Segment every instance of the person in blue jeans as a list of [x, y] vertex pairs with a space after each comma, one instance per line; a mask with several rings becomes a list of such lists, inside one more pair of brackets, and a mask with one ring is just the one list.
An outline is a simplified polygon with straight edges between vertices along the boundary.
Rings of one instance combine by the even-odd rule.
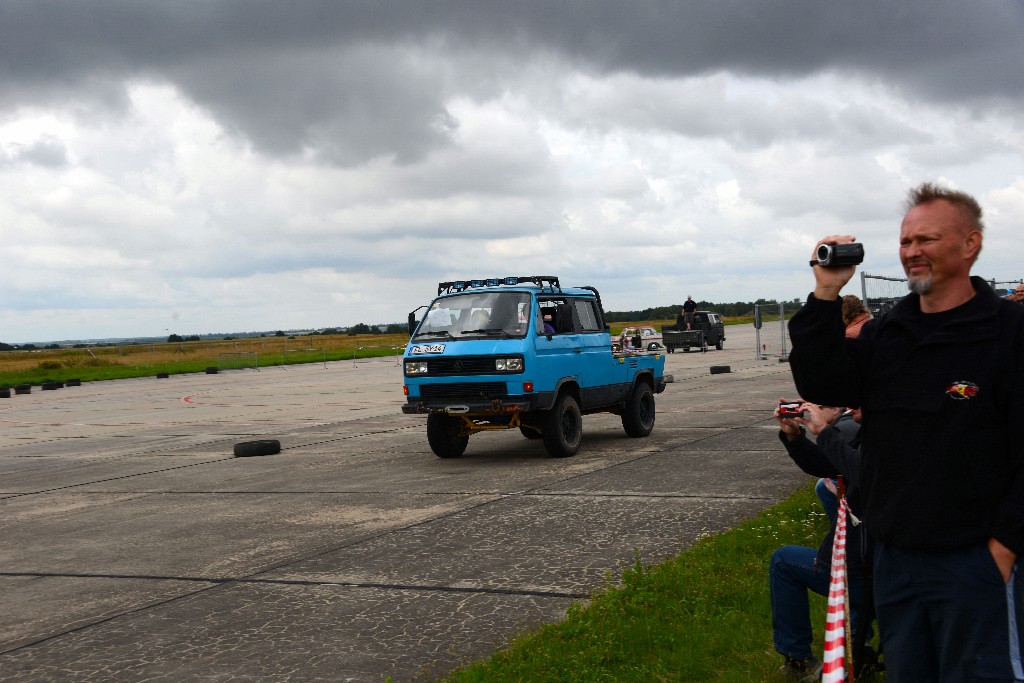
[[[787, 678], [800, 681], [816, 681], [821, 674], [821, 662], [812, 653], [812, 627], [810, 617], [809, 591], [825, 596], [829, 590], [831, 563], [838, 499], [833, 496], [831, 505], [823, 493], [819, 493], [831, 524], [830, 530], [818, 549], [801, 546], [784, 546], [773, 553], [769, 571], [774, 647], [785, 659], [780, 673]], [[858, 476], [859, 464], [859, 411], [803, 403], [803, 417], [782, 417], [776, 408], [775, 415], [780, 427], [780, 438], [791, 458], [806, 473], [820, 477], [818, 487], [825, 488], [823, 482], [844, 476], [848, 484], [847, 499], [854, 516], [859, 506]], [[860, 606], [865, 595], [865, 578], [868, 573], [870, 550], [868, 539], [859, 526], [848, 521], [847, 528], [848, 585], [854, 631], [869, 628]], [[806, 431], [816, 436], [816, 442], [807, 438]]]

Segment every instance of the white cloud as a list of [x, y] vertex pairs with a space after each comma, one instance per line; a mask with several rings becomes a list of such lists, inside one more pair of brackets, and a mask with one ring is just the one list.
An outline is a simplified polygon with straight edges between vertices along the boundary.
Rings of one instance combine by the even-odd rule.
[[[92, 7], [113, 25], [158, 28], [179, 38], [159, 45], [75, 33], [75, 12], [39, 17], [15, 12], [0, 33], [4, 44], [26, 44], [34, 30], [61, 44], [0, 71], [0, 237], [7, 286], [0, 290], [0, 342], [82, 338], [303, 328], [403, 321], [446, 278], [541, 273], [600, 288], [607, 307], [618, 311], [681, 303], [685, 296], [724, 302], [803, 297], [812, 284], [806, 264], [812, 245], [824, 234], [849, 231], [865, 242], [867, 272], [899, 276], [896, 238], [905, 189], [923, 180], [942, 179], [981, 198], [989, 225], [977, 272], [1000, 280], [1021, 278], [1024, 144], [1017, 73], [999, 65], [1019, 62], [1021, 17], [1007, 8], [996, 22], [946, 4], [927, 17], [932, 35], [959, 35], [965, 43], [903, 44], [881, 4], [858, 16], [815, 11], [789, 3], [737, 24], [728, 3], [638, 7], [635, 18], [616, 3], [596, 4], [587, 18], [547, 5], [547, 14], [494, 6], [474, 13], [389, 12], [390, 20], [339, 4], [313, 25], [252, 2], [243, 21], [219, 4], [197, 14], [170, 4], [151, 14], [99, 3]], [[933, 66], [939, 51], [946, 73]]]

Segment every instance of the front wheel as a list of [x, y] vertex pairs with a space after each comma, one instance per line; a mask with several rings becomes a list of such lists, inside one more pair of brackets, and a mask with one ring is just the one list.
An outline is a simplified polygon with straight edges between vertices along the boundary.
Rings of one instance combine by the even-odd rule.
[[635, 438], [646, 437], [652, 432], [655, 420], [655, 402], [653, 392], [649, 384], [643, 383], [637, 386], [627, 402], [621, 417], [623, 427], [627, 435]]
[[724, 344], [724, 339], [719, 339], [715, 345], [715, 348], [720, 351], [723, 350]]
[[432, 451], [440, 458], [455, 458], [461, 456], [465, 451], [468, 444], [468, 436], [460, 435], [462, 424], [461, 419], [441, 413], [429, 413], [427, 417], [427, 438]]
[[553, 408], [547, 413], [544, 427], [542, 429], [542, 437], [547, 452], [553, 457], [568, 457], [576, 454], [580, 446], [582, 438], [582, 416], [577, 402], [571, 395], [563, 394], [557, 399]]

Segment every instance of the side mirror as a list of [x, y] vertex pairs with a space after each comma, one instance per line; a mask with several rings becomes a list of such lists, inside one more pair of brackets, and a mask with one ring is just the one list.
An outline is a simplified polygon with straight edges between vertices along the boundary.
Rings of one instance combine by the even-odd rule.
[[413, 335], [417, 322], [414, 311], [408, 314], [408, 330], [410, 338]]

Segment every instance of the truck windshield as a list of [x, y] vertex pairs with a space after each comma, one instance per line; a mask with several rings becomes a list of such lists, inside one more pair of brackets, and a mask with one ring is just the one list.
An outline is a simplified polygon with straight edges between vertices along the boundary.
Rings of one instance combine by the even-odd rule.
[[434, 301], [413, 339], [440, 338], [455, 339], [489, 337], [524, 337], [528, 329], [531, 313], [531, 296], [522, 292], [480, 291], [461, 293], [443, 297]]

